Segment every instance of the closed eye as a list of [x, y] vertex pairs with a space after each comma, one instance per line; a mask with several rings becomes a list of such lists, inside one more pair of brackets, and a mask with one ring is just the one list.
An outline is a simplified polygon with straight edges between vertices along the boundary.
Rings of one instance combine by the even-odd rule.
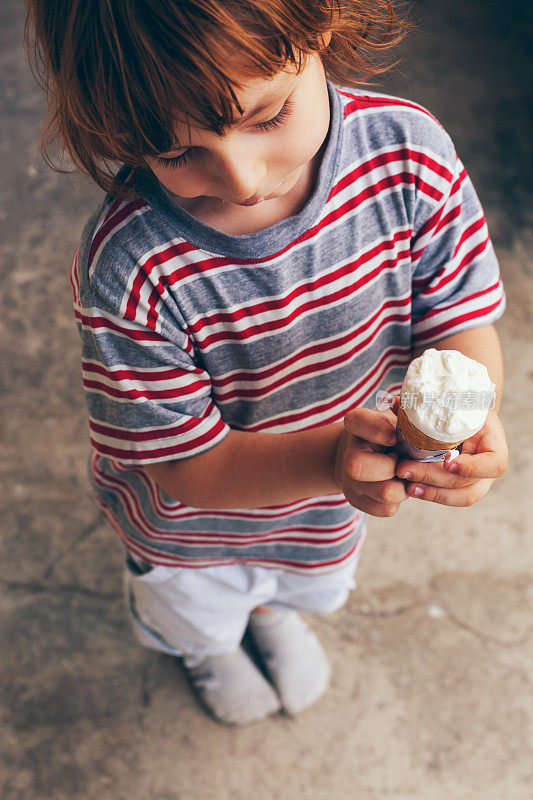
[[[257, 123], [254, 127], [260, 131], [267, 132], [280, 126], [292, 112], [293, 105], [290, 99], [287, 99], [282, 108], [275, 117], [270, 120], [261, 123]], [[189, 148], [183, 153], [171, 158], [165, 158], [158, 156], [154, 157], [156, 161], [163, 166], [171, 169], [175, 169], [184, 165], [192, 156], [192, 148]]]
[[279, 127], [282, 123], [290, 114], [292, 110], [292, 103], [290, 99], [287, 99], [279, 113], [272, 119], [262, 123], [257, 123], [254, 127], [263, 131], [267, 131]]

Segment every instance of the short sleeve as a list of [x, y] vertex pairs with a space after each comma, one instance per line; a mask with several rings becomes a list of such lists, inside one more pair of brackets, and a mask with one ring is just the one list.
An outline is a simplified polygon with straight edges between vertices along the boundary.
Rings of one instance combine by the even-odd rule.
[[430, 185], [421, 181], [418, 188], [411, 249], [413, 270], [412, 285], [412, 349], [426, 346], [441, 339], [468, 329], [492, 323], [503, 314], [505, 306], [505, 297], [497, 260], [480, 203], [471, 181], [446, 134], [441, 132], [446, 139], [448, 153], [431, 172], [439, 177]]
[[115, 299], [117, 275], [110, 277], [101, 272], [94, 275], [84, 291], [79, 291], [79, 281], [73, 281], [75, 311], [82, 342], [82, 363], [83, 381], [88, 409], [92, 445], [99, 454], [125, 463], [141, 465], [193, 456], [211, 448], [222, 440], [230, 430], [213, 401], [210, 377], [197, 361], [191, 340], [180, 321], [165, 308], [157, 325], [140, 322], [138, 314], [128, 319], [123, 300]]

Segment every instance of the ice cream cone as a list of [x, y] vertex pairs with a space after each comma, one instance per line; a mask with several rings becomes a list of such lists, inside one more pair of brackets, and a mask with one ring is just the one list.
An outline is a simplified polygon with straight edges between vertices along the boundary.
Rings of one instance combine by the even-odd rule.
[[451, 450], [455, 448], [465, 440], [463, 439], [456, 442], [445, 442], [434, 439], [417, 429], [409, 420], [403, 408], [400, 406], [398, 413], [397, 424], [402, 434], [409, 444], [420, 450], [427, 451], [442, 451]]

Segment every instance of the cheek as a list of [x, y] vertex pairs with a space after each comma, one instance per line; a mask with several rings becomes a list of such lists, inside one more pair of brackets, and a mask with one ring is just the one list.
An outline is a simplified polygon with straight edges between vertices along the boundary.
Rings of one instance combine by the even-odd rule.
[[329, 125], [328, 117], [323, 115], [318, 118], [316, 114], [308, 112], [299, 118], [298, 122], [288, 131], [282, 147], [278, 149], [279, 156], [285, 163], [304, 164], [314, 157], [322, 145], [327, 134]]

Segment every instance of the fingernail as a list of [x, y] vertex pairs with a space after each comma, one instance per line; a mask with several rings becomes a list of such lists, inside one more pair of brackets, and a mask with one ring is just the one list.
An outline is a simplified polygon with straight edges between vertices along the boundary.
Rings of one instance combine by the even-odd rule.
[[454, 473], [456, 473], [458, 470], [458, 465], [452, 462], [448, 466], [448, 471]]
[[422, 487], [418, 486], [417, 485], [414, 489], [413, 494], [415, 497], [422, 497], [424, 493], [424, 489]]
[[408, 471], [409, 472], [405, 472], [402, 477], [406, 480], [410, 481], [413, 480], [413, 473]]

